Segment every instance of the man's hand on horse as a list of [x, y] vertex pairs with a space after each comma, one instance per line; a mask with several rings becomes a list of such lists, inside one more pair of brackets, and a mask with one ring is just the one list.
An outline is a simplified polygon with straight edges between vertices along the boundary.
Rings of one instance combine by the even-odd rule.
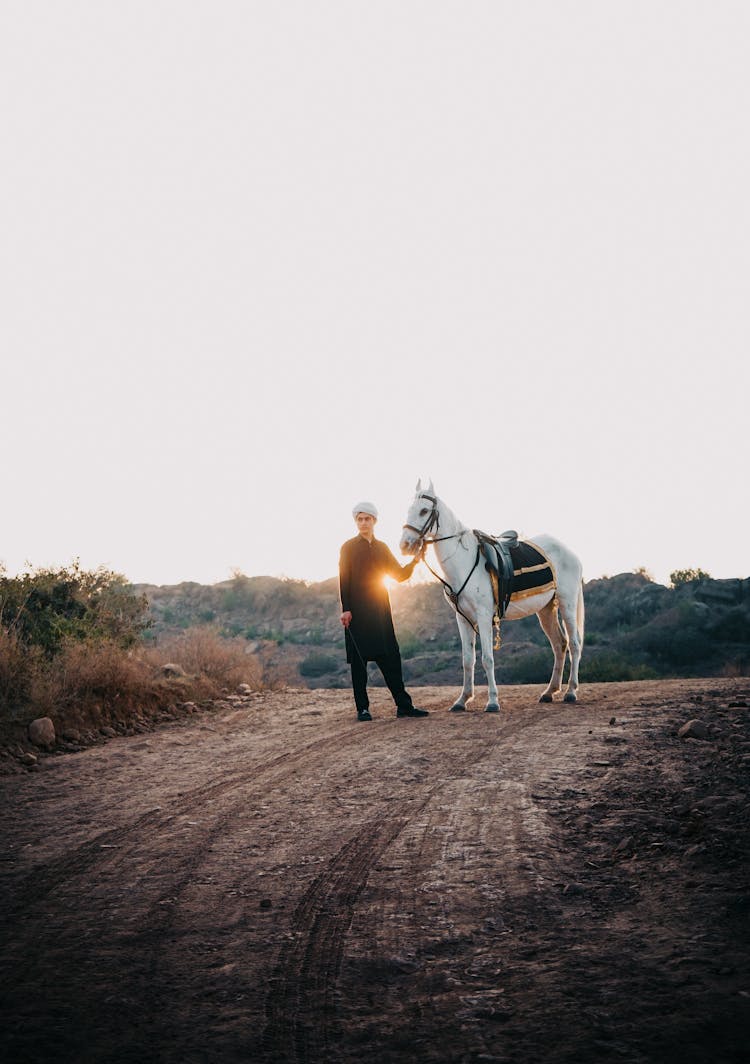
[[352, 619], [352, 615], [351, 611], [346, 611], [341, 614], [340, 619], [342, 625], [347, 629]]

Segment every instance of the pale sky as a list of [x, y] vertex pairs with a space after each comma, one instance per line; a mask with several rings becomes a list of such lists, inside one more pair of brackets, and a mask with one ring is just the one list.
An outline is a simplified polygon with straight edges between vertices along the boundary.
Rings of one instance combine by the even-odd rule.
[[581, 556], [587, 580], [644, 566], [663, 583], [674, 568], [701, 567], [716, 577], [749, 576], [747, 483], [750, 322], [750, 7], [745, 0], [550, 0], [370, 1], [3, 0], [0, 10], [0, 210], [2, 511], [0, 558], [11, 574], [32, 565], [107, 565], [137, 582], [221, 581], [233, 571], [319, 580], [335, 575], [340, 543], [355, 533], [350, 506], [368, 497], [382, 510], [377, 534], [395, 550], [417, 477], [433, 477], [436, 490], [469, 527], [557, 535]]

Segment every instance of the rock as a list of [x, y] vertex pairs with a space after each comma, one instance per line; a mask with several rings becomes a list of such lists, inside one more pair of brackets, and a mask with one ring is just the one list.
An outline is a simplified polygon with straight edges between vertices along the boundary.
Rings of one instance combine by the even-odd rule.
[[62, 738], [69, 742], [77, 743], [81, 741], [81, 734], [77, 729], [69, 728], [62, 731]]
[[632, 850], [635, 844], [634, 836], [628, 836], [620, 841], [614, 849], [613, 853], [623, 853]]
[[36, 719], [29, 724], [28, 731], [29, 739], [35, 746], [43, 748], [52, 748], [55, 744], [56, 738], [54, 725], [52, 721], [48, 716]]
[[178, 678], [186, 676], [184, 669], [179, 664], [173, 663], [167, 663], [162, 665], [160, 670], [162, 675], [169, 678]]
[[253, 693], [253, 691], [250, 685], [246, 683], [243, 683], [238, 686], [237, 690], [240, 695], [249, 695]]
[[23, 764], [30, 767], [37, 764], [37, 756], [30, 752], [23, 752], [17, 759]]
[[418, 970], [419, 965], [414, 958], [402, 954], [394, 955], [388, 958], [388, 966], [398, 973], [410, 974]]
[[709, 740], [709, 730], [705, 723], [698, 719], [694, 719], [687, 722], [680, 727], [678, 731], [678, 737], [684, 739], [689, 738], [705, 740]]
[[108, 726], [105, 726], [99, 729], [101, 735], [105, 737], [110, 738], [116, 737], [117, 733], [113, 728]]

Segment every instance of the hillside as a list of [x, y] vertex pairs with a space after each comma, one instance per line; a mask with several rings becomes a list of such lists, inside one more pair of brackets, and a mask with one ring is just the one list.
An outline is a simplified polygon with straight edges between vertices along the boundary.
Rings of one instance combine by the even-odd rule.
[[[750, 579], [714, 580], [704, 576], [667, 588], [641, 573], [625, 573], [586, 582], [586, 640], [581, 672], [582, 682], [676, 677], [747, 674], [750, 663]], [[170, 586], [137, 585], [134, 590], [147, 596], [150, 606], [152, 640], [189, 628], [207, 626], [244, 643], [248, 653], [260, 658], [268, 679], [312, 687], [348, 687], [349, 679], [344, 656], [336, 578], [309, 584], [303, 581], [239, 575], [215, 585], [188, 583]], [[393, 586], [390, 594], [408, 682], [425, 685], [460, 683], [460, 643], [453, 613], [437, 583]], [[499, 683], [542, 683], [548, 680], [552, 662], [551, 651], [535, 617], [502, 625], [502, 648], [495, 652]]]

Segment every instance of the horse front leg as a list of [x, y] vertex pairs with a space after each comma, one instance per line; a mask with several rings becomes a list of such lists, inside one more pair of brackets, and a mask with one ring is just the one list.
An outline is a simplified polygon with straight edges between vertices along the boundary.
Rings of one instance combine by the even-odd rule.
[[459, 697], [450, 708], [450, 712], [463, 712], [466, 708], [466, 703], [474, 698], [475, 649], [475, 631], [469, 622], [458, 613], [456, 618], [462, 645], [463, 688]]
[[481, 647], [481, 658], [488, 685], [488, 701], [484, 712], [491, 713], [499, 712], [499, 706], [497, 686], [495, 676], [495, 670], [493, 650], [493, 617], [481, 617], [478, 622]]

